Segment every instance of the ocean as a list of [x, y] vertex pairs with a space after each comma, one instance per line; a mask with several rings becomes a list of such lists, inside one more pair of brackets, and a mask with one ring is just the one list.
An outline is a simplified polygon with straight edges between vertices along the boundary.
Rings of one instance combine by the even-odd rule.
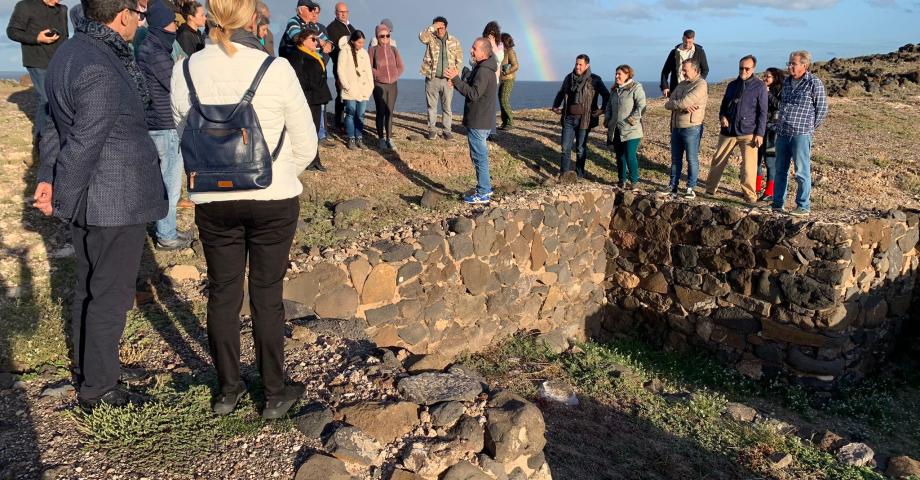
[[[534, 109], [551, 107], [553, 100], [561, 85], [561, 80], [554, 82], [532, 81], [516, 81], [512, 96], [512, 109]], [[427, 111], [424, 79], [403, 79], [398, 82], [399, 94], [397, 100], [396, 111], [400, 112], [423, 113]], [[660, 97], [660, 92], [656, 82], [642, 82], [647, 96], [651, 98]], [[452, 108], [455, 115], [462, 115], [463, 107], [463, 97], [455, 91], [452, 100]], [[0, 71], [0, 79], [8, 79], [17, 80], [27, 72]], [[374, 103], [372, 98], [368, 106], [369, 111], [375, 111]], [[334, 82], [331, 78], [329, 82], [330, 88], [334, 95]], [[606, 84], [612, 84], [612, 78]]]

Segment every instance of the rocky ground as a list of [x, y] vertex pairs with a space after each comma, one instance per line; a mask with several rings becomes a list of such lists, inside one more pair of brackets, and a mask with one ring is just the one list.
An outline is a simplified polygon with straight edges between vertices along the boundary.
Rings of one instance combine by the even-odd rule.
[[850, 96], [875, 95], [896, 96], [920, 93], [920, 45], [908, 44], [901, 47], [895, 52], [844, 59], [835, 58], [825, 62], [816, 62], [815, 71], [824, 82], [830, 95], [845, 97]]
[[[0, 85], [0, 173], [4, 187], [0, 196], [0, 373], [0, 404], [0, 478], [290, 478], [312, 453], [329, 449], [300, 432], [294, 420], [265, 425], [256, 415], [259, 387], [238, 414], [219, 422], [206, 414], [212, 380], [204, 333], [204, 260], [197, 248], [171, 253], [156, 252], [148, 241], [138, 283], [137, 307], [130, 312], [121, 352], [124, 364], [144, 371], [146, 378], [136, 386], [157, 400], [157, 409], [87, 418], [73, 413], [63, 321], [72, 286], [72, 251], [60, 223], [41, 217], [26, 204], [34, 188], [34, 162], [29, 135], [32, 92], [15, 84]], [[404, 224], [466, 210], [456, 198], [475, 183], [463, 136], [430, 142], [422, 139], [425, 121], [420, 115], [398, 114], [396, 124], [398, 154], [377, 151], [349, 152], [341, 145], [321, 152], [330, 172], [303, 174], [302, 221], [292, 253], [292, 270], [306, 257], [333, 256], [356, 241], [405, 235]], [[898, 207], [920, 207], [920, 156], [914, 147], [920, 137], [914, 126], [920, 115], [920, 96], [906, 94], [894, 97], [832, 98], [830, 119], [817, 134], [814, 149], [815, 190], [813, 199], [816, 219], [848, 219]], [[712, 457], [696, 437], [680, 433], [682, 448], [668, 452], [649, 439], [661, 439], [636, 416], [636, 404], [591, 404], [577, 415], [546, 403], [550, 466], [558, 478], [686, 478], [719, 469], [723, 478], [832, 478], [817, 468], [800, 477], [754, 469], [748, 457]], [[292, 378], [309, 382], [307, 400], [336, 410], [349, 401], [397, 400], [396, 376], [383, 370], [387, 355], [339, 330], [321, 333], [323, 341], [311, 343], [296, 339], [292, 324], [287, 365]], [[558, 169], [559, 119], [547, 111], [519, 111], [516, 130], [504, 133], [490, 147], [493, 177], [501, 198], [513, 201], [514, 193], [554, 182]], [[668, 164], [667, 115], [660, 100], [650, 101], [641, 150], [642, 189], [658, 189], [666, 182]], [[616, 183], [616, 168], [598, 130], [590, 139], [590, 180], [609, 184]], [[711, 96], [701, 156], [704, 179], [716, 144], [715, 123], [719, 91], [717, 86]], [[706, 202], [739, 202], [735, 168], [726, 171], [724, 191]], [[621, 429], [630, 425], [646, 449], [616, 448]], [[627, 451], [634, 474], [592, 474], [622, 465], [611, 453]], [[180, 211], [180, 226], [192, 228], [192, 211]], [[594, 428], [596, 418], [610, 419], [612, 427]], [[660, 469], [661, 465], [692, 464], [692, 469]], [[243, 357], [251, 376], [252, 351], [246, 350]], [[860, 432], [864, 421], [858, 419], [848, 426]], [[579, 448], [601, 442], [611, 448]], [[464, 406], [476, 414], [479, 403]]]

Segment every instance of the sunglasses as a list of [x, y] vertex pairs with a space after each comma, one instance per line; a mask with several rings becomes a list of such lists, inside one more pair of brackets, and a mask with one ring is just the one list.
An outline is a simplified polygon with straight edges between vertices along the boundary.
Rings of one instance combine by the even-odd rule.
[[126, 9], [137, 14], [139, 18], [140, 22], [145, 20], [147, 15], [146, 12], [135, 9], [129, 8]]
[[390, 35], [388, 34], [382, 34], [378, 35], [378, 38], [390, 38]]

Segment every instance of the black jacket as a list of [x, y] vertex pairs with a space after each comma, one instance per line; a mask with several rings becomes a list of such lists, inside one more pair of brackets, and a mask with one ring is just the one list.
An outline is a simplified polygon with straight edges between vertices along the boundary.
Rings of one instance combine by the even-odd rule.
[[495, 112], [497, 96], [497, 79], [496, 75], [498, 64], [494, 55], [476, 65], [470, 73], [468, 81], [464, 81], [459, 75], [452, 79], [455, 89], [465, 97], [463, 125], [469, 129], [490, 130], [495, 124], [496, 119]]
[[[327, 34], [333, 46], [330, 56], [334, 65], [337, 66], [337, 61], [340, 50], [339, 45], [339, 41], [342, 37], [349, 36], [356, 30], [350, 23], [347, 25], [336, 19], [329, 24], [326, 28]], [[336, 71], [334, 75], [338, 75]]]
[[309, 105], [325, 104], [332, 100], [332, 96], [328, 87], [327, 76], [322, 64], [308, 54], [297, 48], [287, 54], [287, 58], [294, 70], [297, 76]]
[[[665, 62], [661, 73], [660, 86], [660, 90], [668, 89], [673, 91], [679, 82], [678, 79], [681, 63], [680, 56], [678, 52], [678, 44], [669, 54]], [[709, 71], [708, 61], [702, 45], [696, 44], [694, 54], [691, 58], [697, 61], [700, 66], [700, 73], [703, 79], [706, 79]]]
[[[593, 74], [591, 76], [593, 86], [595, 93], [590, 103], [592, 111], [599, 109], [606, 110], [610, 97], [610, 91], [606, 86], [600, 76]], [[564, 123], [568, 107], [568, 93], [571, 87], [572, 77], [573, 73], [569, 73], [564, 79], [562, 85], [553, 102], [553, 108], [561, 108], [563, 112], [561, 120]], [[588, 129], [598, 126], [599, 122], [599, 118], [592, 115], [590, 120]], [[600, 106], [597, 105], [600, 98], [602, 101]]]
[[186, 55], [189, 56], [198, 51], [202, 50], [205, 45], [204, 35], [197, 30], [192, 28], [184, 23], [178, 29], [176, 33], [176, 40]]
[[[52, 122], [43, 130], [42, 159], [38, 180], [53, 183], [53, 207], [55, 216], [68, 220], [73, 219], [82, 198], [86, 198], [86, 221], [91, 226], [122, 226], [142, 224], [164, 218], [167, 213], [167, 201], [156, 148], [149, 134], [143, 113], [144, 108], [133, 81], [119, 58], [108, 46], [82, 33], [77, 33], [72, 39], [63, 44], [49, 65], [46, 86]], [[56, 145], [58, 150], [53, 152], [45, 145]]]
[[[21, 44], [23, 67], [47, 69], [50, 61], [55, 52], [69, 36], [67, 16], [67, 7], [61, 3], [54, 7], [49, 7], [40, 0], [21, 0], [14, 8], [7, 29], [7, 34], [10, 39]], [[60, 39], [52, 44], [39, 44], [37, 40], [38, 34], [45, 29], [56, 29], [60, 34]]]
[[169, 130], [177, 128], [172, 115], [170, 92], [171, 88], [170, 84], [174, 62], [171, 55], [172, 51], [172, 44], [167, 45], [156, 35], [149, 33], [138, 49], [137, 63], [146, 80], [152, 101], [145, 111], [147, 125], [149, 130]]

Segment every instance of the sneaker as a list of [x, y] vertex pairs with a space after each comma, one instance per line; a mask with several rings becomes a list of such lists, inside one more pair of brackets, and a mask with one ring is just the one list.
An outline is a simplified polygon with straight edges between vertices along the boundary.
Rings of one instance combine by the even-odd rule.
[[779, 214], [784, 214], [786, 213], [784, 209], [781, 207], [771, 207], [771, 209], [772, 213]]
[[803, 208], [799, 207], [789, 212], [790, 215], [798, 217], [805, 217], [809, 215], [810, 215], [810, 210], [808, 210]]
[[688, 199], [692, 199], [696, 198], [696, 194], [692, 187], [688, 187], [685, 192], [683, 196]]
[[387, 144], [387, 148], [388, 148], [393, 151], [396, 151], [396, 148], [392, 138], [387, 138], [389, 139], [386, 139]]
[[489, 191], [483, 194], [483, 196], [485, 196], [489, 198], [492, 198], [494, 194], [494, 190], [492, 189], [489, 190]]
[[323, 166], [321, 162], [317, 160], [309, 165], [306, 169], [306, 170], [310, 171], [325, 172], [327, 168]]
[[241, 382], [239, 388], [235, 391], [220, 394], [215, 400], [212, 406], [213, 412], [217, 415], [226, 416], [234, 411], [242, 397], [248, 392], [245, 383]]
[[453, 134], [449, 131], [444, 131], [442, 134], [443, 138], [446, 140], [452, 140], [453, 136]]
[[367, 150], [368, 148], [365, 144], [363, 140], [363, 137], [357, 137], [355, 141], [356, 141], [357, 147], [362, 150]]
[[661, 189], [660, 192], [661, 194], [674, 195], [677, 193], [677, 188], [670, 185], [667, 185]]
[[178, 236], [174, 239], [165, 240], [161, 239], [157, 239], [156, 244], [156, 249], [163, 251], [170, 251], [179, 250], [191, 247], [191, 238], [185, 238]]
[[337, 143], [333, 138], [329, 137], [325, 137], [325, 138], [321, 140], [321, 146], [328, 148], [332, 147], [336, 147]]
[[638, 192], [639, 190], [637, 183], [633, 182], [627, 182], [626, 187], [629, 190], [633, 192]]
[[464, 196], [463, 200], [466, 204], [488, 204], [490, 201], [490, 196], [483, 194], [479, 194], [473, 193], [475, 194]]
[[88, 414], [98, 407], [105, 405], [110, 407], [121, 408], [130, 405], [142, 405], [146, 399], [140, 395], [120, 387], [116, 387], [103, 395], [97, 399], [92, 400], [78, 399], [78, 406], [83, 412]]
[[378, 141], [378, 149], [380, 150], [384, 150], [389, 148], [387, 141], [385, 138], [380, 138]]
[[433, 131], [429, 131], [425, 136], [426, 139], [429, 140], [434, 140], [437, 136], [437, 134]]
[[354, 150], [358, 149], [355, 138], [349, 138], [347, 141], [347, 148], [350, 150]]
[[627, 182], [618, 182], [617, 185], [618, 188], [622, 190], [622, 189], [626, 189], [627, 184], [625, 183]]
[[267, 399], [262, 414], [262, 418], [267, 420], [272, 419], [277, 419], [283, 417], [290, 409], [303, 395], [306, 389], [304, 385], [300, 384], [286, 385], [284, 393], [278, 397], [271, 399]]

